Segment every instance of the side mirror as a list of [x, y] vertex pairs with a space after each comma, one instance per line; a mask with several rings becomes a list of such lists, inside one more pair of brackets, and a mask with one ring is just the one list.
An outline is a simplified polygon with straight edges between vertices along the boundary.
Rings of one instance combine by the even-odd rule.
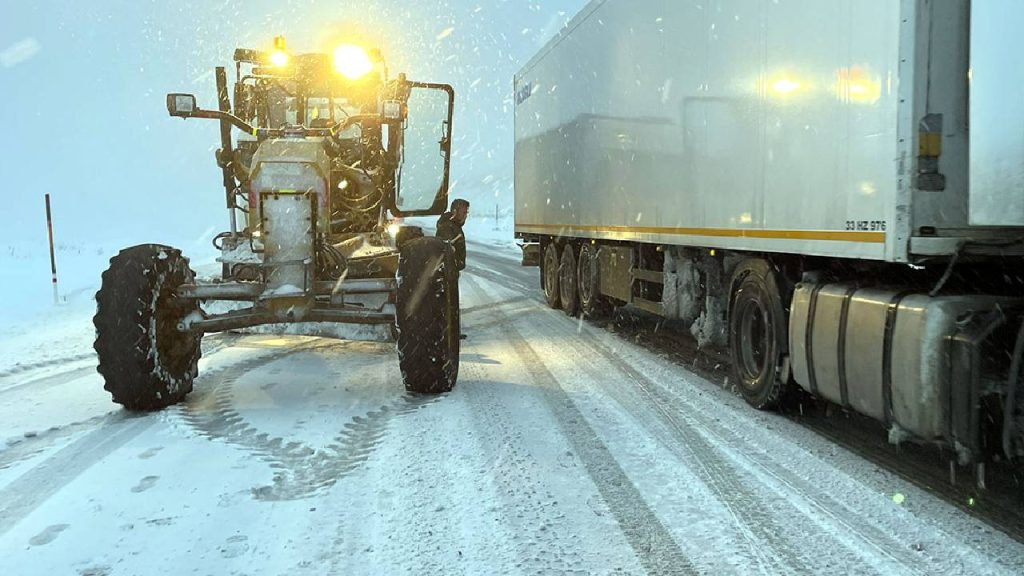
[[193, 115], [198, 109], [196, 105], [196, 99], [194, 95], [190, 94], [168, 94], [166, 102], [168, 111], [170, 116], [175, 117], [187, 118]]

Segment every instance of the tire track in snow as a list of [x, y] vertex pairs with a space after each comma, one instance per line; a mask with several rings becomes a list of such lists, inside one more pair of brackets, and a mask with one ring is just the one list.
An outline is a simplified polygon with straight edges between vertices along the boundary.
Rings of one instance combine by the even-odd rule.
[[[88, 360], [94, 361], [91, 365], [64, 370], [58, 373], [41, 377], [0, 388], [1, 394], [46, 380], [77, 374], [88, 369], [95, 369], [97, 357], [95, 351], [91, 350], [88, 352], [25, 364], [19, 364], [7, 369], [0, 370], [0, 381], [16, 376], [23, 377], [31, 377], [31, 373], [63, 365], [76, 363]], [[241, 335], [233, 333], [221, 333], [208, 336], [203, 340], [203, 356], [208, 356], [214, 354], [239, 339]]]
[[342, 342], [298, 344], [290, 349], [252, 359], [221, 369], [207, 377], [215, 381], [211, 392], [214, 398], [212, 411], [201, 409], [200, 404], [205, 396], [194, 399], [178, 407], [178, 415], [192, 428], [207, 438], [223, 441], [252, 454], [267, 462], [273, 471], [273, 484], [252, 489], [257, 500], [271, 501], [294, 500], [315, 496], [355, 471], [370, 457], [383, 438], [390, 418], [403, 415], [436, 401], [440, 397], [424, 397], [405, 393], [390, 403], [360, 416], [352, 417], [326, 447], [317, 450], [302, 442], [269, 435], [247, 421], [234, 407], [234, 386], [247, 373], [300, 352], [313, 352], [344, 346]]
[[[463, 390], [470, 410], [474, 415], [473, 423], [480, 442], [493, 456], [483, 473], [492, 478], [504, 503], [500, 511], [504, 520], [510, 524], [515, 535], [512, 543], [517, 555], [516, 569], [524, 573], [541, 574], [571, 574], [573, 567], [581, 564], [580, 552], [583, 548], [578, 536], [571, 528], [564, 525], [565, 514], [559, 511], [557, 498], [542, 484], [543, 473], [535, 457], [527, 450], [518, 449], [523, 443], [521, 425], [517, 425], [509, 407], [490, 391], [477, 386], [463, 386]], [[460, 381], [468, 377], [477, 382], [487, 382], [488, 378], [478, 363], [463, 363], [460, 369]], [[513, 303], [518, 299], [513, 298], [507, 301], [481, 305], [472, 308], [486, 311]], [[467, 284], [481, 297], [474, 300], [486, 302], [488, 298], [467, 275]], [[494, 327], [496, 316], [492, 313], [481, 315], [489, 320], [488, 326]], [[498, 512], [492, 504], [485, 512]], [[496, 322], [507, 322], [509, 318], [503, 317]]]
[[[581, 335], [568, 342], [578, 348], [580, 357], [585, 358], [596, 352], [637, 386], [647, 396], [659, 419], [675, 438], [665, 443], [665, 435], [647, 426], [656, 436], [661, 436], [666, 446], [678, 453], [683, 446], [696, 459], [698, 476], [731, 512], [749, 544], [750, 549], [761, 562], [762, 566], [772, 572], [798, 570], [805, 573], [809, 569], [792, 544], [780, 536], [781, 530], [761, 501], [743, 483], [736, 470], [700, 432], [687, 415], [702, 413], [694, 407], [667, 409], [669, 405], [652, 394], [664, 388], [643, 375], [592, 337], [583, 337], [585, 322], [578, 320], [577, 332]], [[810, 487], [790, 471], [779, 467], [789, 482], [782, 482], [817, 505], [823, 498], [843, 509], [841, 514], [836, 509], [826, 510], [827, 515], [902, 568], [905, 572], [917, 572], [912, 566], [921, 560], [906, 552], [895, 555], [891, 550], [901, 550], [905, 547], [872, 526], [873, 533], [865, 537], [842, 519], [852, 512], [817, 489], [813, 489], [814, 495], [809, 497], [806, 491], [797, 490], [797, 486]], [[649, 411], [630, 403], [614, 390], [609, 390], [609, 396], [635, 417], [637, 421], [647, 423]], [[761, 552], [762, 542], [768, 542], [774, 553], [772, 558], [766, 558]], [[705, 418], [705, 430], [717, 429], [714, 423]], [[749, 451], [742, 455], [763, 466], [759, 458], [751, 458]], [[552, 311], [544, 304], [544, 312], [551, 318]], [[597, 381], [603, 381], [605, 374], [595, 374]], [[595, 366], [584, 364], [585, 368], [593, 371]], [[508, 283], [498, 281], [496, 285], [504, 287]], [[589, 347], [589, 351], [580, 349], [581, 345]]]
[[[799, 498], [787, 500], [801, 514], [807, 516], [855, 554], [863, 556], [865, 549], [874, 551], [875, 555], [864, 556], [865, 560], [885, 573], [885, 566], [897, 565], [900, 573], [920, 573], [930, 557], [933, 563], [931, 570], [945, 570], [952, 567], [942, 546], [926, 546], [923, 550], [911, 548], [887, 527], [876, 523], [874, 517], [850, 508], [832, 493], [800, 476], [784, 462], [772, 458], [730, 427], [724, 426], [706, 413], [707, 406], [698, 399], [689, 400], [679, 391], [669, 389], [653, 378], [637, 383], [641, 393], [658, 395], [650, 402], [662, 402], [668, 413], [661, 419], [685, 416], [691, 418], [689, 425], [696, 426], [712, 442], [720, 446], [727, 446], [735, 459], [732, 465], [744, 468], [755, 476], [764, 475], [758, 481], [771, 491], [781, 486]], [[527, 270], [481, 253], [473, 252], [471, 259], [485, 259], [503, 273], [523, 281], [528, 280]], [[605, 335], [598, 329], [583, 321], [577, 332], [596, 330], [596, 337], [591, 331], [590, 340], [597, 342]], [[600, 354], [614, 362], [623, 361], [606, 346]], [[562, 316], [553, 312], [538, 298], [542, 309], [552, 321]], [[1003, 567], [1011, 574], [1017, 566], [1003, 562]], [[579, 349], [581, 357], [588, 357], [594, 350]], [[495, 281], [499, 287], [508, 289], [508, 280]], [[975, 565], [975, 569], [985, 571], [985, 565]], [[539, 293], [535, 286], [529, 293]], [[947, 536], [956, 539], [955, 535], [946, 532]], [[609, 396], [616, 392], [609, 387]], [[649, 423], [649, 417], [640, 421]]]
[[[748, 557], [767, 573], [811, 573], [806, 561], [799, 553], [794, 543], [784, 536], [784, 531], [755, 491], [745, 482], [732, 463], [714, 446], [682, 414], [668, 411], [651, 397], [651, 402], [642, 404], [608, 385], [609, 375], [591, 363], [583, 363], [582, 367], [590, 373], [593, 382], [605, 389], [605, 395], [620, 406], [683, 462], [711, 492], [725, 508], [733, 519], [740, 536], [746, 541]], [[629, 381], [638, 382], [635, 370], [608, 350], [584, 349], [583, 339], [574, 335], [566, 343], [574, 348], [577, 357], [588, 358], [597, 355], [605, 359]], [[550, 330], [564, 331], [565, 327], [546, 306], [541, 313]], [[651, 422], [651, 407], [655, 408], [659, 426]], [[582, 330], [577, 319], [576, 332]]]
[[[611, 398], [656, 438], [682, 462], [690, 463], [688, 469], [693, 472], [727, 510], [747, 547], [748, 556], [760, 566], [763, 572], [773, 574], [791, 573], [806, 574], [813, 573], [806, 558], [801, 555], [798, 548], [769, 510], [764, 501], [732, 462], [712, 443], [684, 412], [668, 408], [653, 397], [648, 398], [649, 404], [642, 404], [620, 393], [605, 389], [606, 395]], [[636, 382], [629, 365], [612, 362], [612, 366], [624, 376], [626, 381]], [[650, 422], [652, 406], [657, 423]]]
[[39, 432], [35, 435], [15, 437], [7, 440], [7, 447], [0, 447], [0, 470], [4, 470], [18, 463], [28, 459], [40, 453], [59, 440], [72, 435], [82, 429], [93, 428], [98, 424], [108, 419], [109, 415], [97, 416]]
[[95, 366], [90, 365], [62, 371], [56, 373], [48, 376], [44, 376], [15, 384], [4, 388], [0, 388], [0, 397], [12, 393], [30, 387], [34, 388], [33, 392], [41, 392], [64, 384], [71, 380], [88, 375], [95, 374]]
[[[6, 469], [17, 463], [37, 455], [53, 444], [86, 428], [93, 428], [96, 424], [106, 421], [111, 414], [105, 414], [41, 431], [31, 436], [7, 439], [7, 447], [0, 447], [0, 470]], [[231, 333], [222, 333], [203, 339], [203, 357], [207, 360], [242, 337], [243, 336]], [[51, 378], [61, 377], [67, 379], [71, 373], [76, 379], [81, 371], [94, 372], [96, 364], [55, 375]], [[59, 361], [38, 363], [34, 366], [45, 367], [70, 360], [66, 358]], [[19, 387], [41, 382], [44, 378], [27, 383], [16, 385]], [[95, 358], [95, 354], [91, 352], [82, 356]], [[0, 390], [1, 395], [10, 389]], [[48, 382], [50, 377], [45, 378]]]
[[468, 269], [468, 275], [478, 277], [499, 285], [504, 286], [511, 292], [523, 294], [526, 300], [531, 300], [535, 302], [541, 302], [541, 297], [532, 297], [527, 294], [536, 290], [536, 287], [528, 286], [523, 282], [515, 278], [504, 275], [497, 272], [477, 267], [478, 268]]
[[[491, 310], [500, 321], [497, 326], [508, 342], [535, 384], [543, 390], [545, 400], [555, 416], [560, 428], [578, 456], [645, 570], [650, 574], [696, 574], [697, 570], [647, 503], [612, 455], [536, 352], [522, 336], [499, 306]], [[470, 274], [465, 278], [477, 291], [483, 291]]]
[[[473, 429], [484, 460], [480, 475], [492, 479], [499, 502], [491, 500], [483, 513], [498, 515], [514, 536], [508, 539], [515, 554], [514, 571], [525, 574], [611, 574], [634, 573], [639, 564], [624, 566], [614, 562], [607, 564], [596, 564], [587, 543], [582, 540], [580, 532], [571, 522], [561, 500], [569, 496], [557, 497], [548, 483], [544, 463], [546, 454], [537, 455], [530, 448], [530, 424], [524, 424], [521, 412], [545, 411], [541, 395], [523, 395], [520, 390], [491, 387], [493, 376], [477, 362], [463, 362], [459, 381], [470, 380], [474, 385], [461, 384], [457, 390], [461, 390], [471, 413]], [[489, 328], [511, 321], [511, 317], [498, 318], [491, 313], [479, 317]], [[577, 460], [571, 450], [557, 455], [558, 463], [566, 468]], [[588, 497], [587, 504], [597, 517], [608, 518], [606, 507], [591, 503]], [[473, 300], [485, 300], [490, 297], [479, 290], [475, 283], [467, 283], [479, 297]], [[494, 303], [492, 307], [508, 308], [516, 299]], [[600, 521], [607, 524], [610, 530], [616, 530], [615, 518]], [[601, 571], [593, 571], [594, 566], [600, 566]], [[592, 498], [602, 498], [599, 493]]]
[[[599, 343], [591, 341], [585, 344], [610, 362], [648, 397], [664, 422], [678, 428], [689, 426], [699, 434], [715, 437], [754, 467], [759, 469], [808, 503], [807, 510], [796, 510], [808, 517], [807, 511], [812, 510], [827, 518], [834, 526], [829, 531], [832, 537], [855, 553], [865, 547], [857, 545], [857, 541], [894, 564], [900, 573], [920, 573], [921, 555], [912, 553], [905, 544], [863, 519], [855, 523], [850, 518], [859, 516], [833, 497], [801, 478], [789, 468], [755, 451], [732, 431], [716, 423], [696, 406], [670, 394], [664, 387], [645, 376]], [[878, 570], [893, 569], [873, 562]], [[704, 438], [704, 445], [713, 450], [713, 446]], [[679, 425], [680, 419], [688, 423]]]
[[150, 415], [136, 415], [122, 411], [107, 416], [100, 427], [62, 449], [15, 480], [0, 492], [0, 536], [2, 536], [48, 499], [87, 470], [156, 423], [157, 419]]
[[[669, 437], [650, 424], [651, 411], [626, 398], [617, 390], [606, 389], [606, 393], [673, 451], [680, 454], [683, 461], [696, 461], [699, 466], [692, 468], [734, 516], [749, 545], [750, 551], [760, 559], [763, 567], [771, 573], [807, 572], [809, 568], [790, 542], [781, 536], [782, 531], [756, 494], [746, 485], [736, 469], [707, 438], [707, 434], [715, 436], [757, 467], [764, 469], [774, 478], [807, 501], [810, 507], [821, 513], [842, 530], [831, 527], [828, 531], [831, 537], [854, 553], [863, 556], [855, 542], [859, 541], [898, 567], [901, 573], [919, 573], [920, 556], [913, 554], [903, 544], [865, 520], [856, 526], [848, 520], [853, 512], [831, 497], [781, 465], [754, 454], [743, 442], [718, 426], [696, 406], [667, 399], [665, 388], [644, 375], [594, 338], [577, 337], [566, 342], [575, 348], [577, 357], [601, 356], [648, 398], [662, 427], [669, 431]], [[544, 306], [541, 311], [547, 318], [549, 328], [564, 330], [556, 313]], [[884, 571], [892, 566], [881, 566], [871, 557], [867, 557], [874, 569]], [[766, 542], [773, 553], [767, 557], [759, 551]], [[595, 382], [604, 382], [608, 375], [594, 373]], [[577, 326], [577, 333], [589, 329], [585, 323]], [[591, 364], [583, 365], [593, 373], [597, 369]], [[806, 511], [794, 506], [798, 513], [806, 515]]]
[[530, 298], [523, 296], [519, 297], [515, 297], [496, 302], [489, 302], [461, 309], [461, 317], [463, 317], [481, 311], [487, 310], [493, 307], [517, 303], [527, 302], [531, 300]]
[[[158, 421], [157, 414], [142, 414], [121, 410], [109, 414], [70, 424], [15, 444], [0, 453], [0, 470], [36, 455], [60, 439], [70, 435], [84, 427], [99, 426], [79, 439], [70, 443], [27, 471], [0, 491], [0, 536], [2, 536], [43, 503], [91, 467], [149, 428]], [[233, 342], [232, 338], [218, 337], [206, 353], [211, 356]], [[28, 365], [38, 369], [71, 360], [65, 359]], [[94, 357], [94, 352], [73, 357], [78, 360]]]
[[[535, 456], [527, 449], [520, 449], [524, 442], [523, 430], [507, 407], [487, 388], [466, 386], [465, 397], [474, 418], [474, 428], [479, 442], [490, 453], [483, 457], [487, 464], [480, 474], [493, 479], [502, 502], [486, 501], [483, 513], [500, 513], [514, 535], [511, 545], [515, 551], [517, 560], [513, 567], [525, 574], [570, 574], [585, 560], [580, 556], [587, 551], [572, 526], [567, 525], [565, 513], [560, 510], [559, 500], [543, 482], [544, 473]], [[488, 382], [488, 378], [478, 364], [466, 365], [464, 375], [481, 382]]]
[[[821, 513], [842, 530], [830, 530], [831, 535], [855, 553], [861, 548], [849, 542], [849, 536], [865, 544], [879, 555], [896, 564], [901, 573], [919, 573], [920, 555], [911, 553], [904, 544], [863, 519], [857, 526], [848, 519], [856, 514], [823, 491], [811, 485], [782, 464], [754, 452], [751, 447], [726, 428], [718, 425], [698, 407], [671, 395], [664, 387], [643, 374], [601, 343], [591, 338], [578, 338], [572, 343], [599, 355], [611, 364], [648, 399], [662, 422], [676, 432], [676, 441], [683, 440], [691, 448], [698, 447], [700, 452], [715, 459], [713, 468], [720, 471], [724, 466], [728, 471], [722, 476], [713, 476], [715, 482], [721, 477], [729, 486], [737, 486], [743, 492], [748, 492], [750, 498], [757, 498], [743, 484], [734, 470], [734, 465], [725, 461], [706, 436], [713, 436], [756, 467], [761, 469], [806, 501], [811, 509]], [[756, 517], [765, 514], [762, 506], [757, 506]], [[779, 528], [774, 526], [768, 541], [779, 539], [772, 534]], [[885, 566], [874, 566], [884, 571]], [[763, 538], [765, 534], [757, 534], [758, 538]], [[796, 510], [806, 516], [806, 511]]]
[[16, 375], [20, 375], [27, 372], [36, 371], [55, 366], [97, 358], [94, 352], [90, 352], [27, 364], [18, 364], [11, 368], [0, 371], [0, 380]]

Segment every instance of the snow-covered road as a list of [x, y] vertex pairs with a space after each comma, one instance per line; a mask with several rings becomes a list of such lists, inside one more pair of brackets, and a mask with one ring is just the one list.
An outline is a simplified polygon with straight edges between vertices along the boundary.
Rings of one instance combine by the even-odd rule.
[[158, 413], [135, 416], [109, 403], [91, 353], [88, 309], [68, 311], [59, 346], [47, 346], [44, 333], [8, 333], [0, 359], [0, 574], [877, 574], [1024, 574], [1024, 546], [783, 417], [752, 411], [737, 397], [600, 327], [548, 309], [541, 301], [536, 269], [522, 269], [508, 247], [471, 245], [468, 269], [462, 278], [464, 341], [459, 384], [450, 395], [417, 398], [404, 392], [393, 345], [295, 336], [226, 334], [206, 337], [196, 390], [185, 403]]

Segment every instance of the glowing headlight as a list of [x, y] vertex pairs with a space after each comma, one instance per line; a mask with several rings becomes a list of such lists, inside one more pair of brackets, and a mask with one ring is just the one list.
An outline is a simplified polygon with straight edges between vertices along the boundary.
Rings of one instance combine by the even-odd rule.
[[334, 51], [334, 65], [337, 71], [347, 78], [353, 80], [357, 80], [363, 77], [373, 69], [373, 64], [369, 55], [365, 50], [357, 46], [351, 45], [341, 45]]
[[288, 54], [282, 51], [276, 51], [271, 54], [270, 59], [272, 64], [277, 67], [283, 67], [287, 65], [289, 59]]
[[396, 223], [391, 223], [387, 228], [388, 233], [390, 237], [395, 238], [400, 230], [400, 225]]
[[277, 67], [283, 67], [287, 65], [289, 60], [289, 57], [286, 51], [286, 44], [283, 36], [276, 36], [274, 39], [274, 51], [271, 53], [270, 58], [272, 64]]

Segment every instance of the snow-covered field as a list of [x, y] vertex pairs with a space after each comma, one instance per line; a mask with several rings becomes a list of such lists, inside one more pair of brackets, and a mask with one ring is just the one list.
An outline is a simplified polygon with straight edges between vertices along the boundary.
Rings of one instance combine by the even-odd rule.
[[740, 399], [601, 328], [545, 308], [537, 291], [536, 269], [521, 269], [507, 224], [476, 218], [468, 224], [469, 266], [462, 279], [464, 332], [459, 385], [450, 395], [418, 398], [403, 391], [393, 344], [273, 334], [228, 334], [207, 336], [196, 389], [183, 404], [154, 414], [132, 415], [111, 404], [93, 364], [90, 297], [106, 254], [65, 255], [68, 269], [82, 267], [81, 292], [59, 306], [27, 296], [20, 320], [3, 324], [0, 358], [0, 574], [700, 574], [1018, 574], [1024, 571], [1024, 547], [891, 474], [784, 419], [750, 410]]
[[[116, 253], [117, 248], [104, 246], [59, 246], [56, 252], [59, 276], [59, 303], [54, 305], [48, 248], [44, 243], [3, 246], [0, 255], [0, 299], [4, 304], [4, 313], [0, 323], [0, 374], [10, 377], [31, 369], [47, 372], [46, 366], [60, 370], [69, 358], [92, 361], [91, 346], [93, 331], [90, 319], [95, 305], [93, 297], [110, 256]], [[1, 441], [8, 430], [0, 434]]]

